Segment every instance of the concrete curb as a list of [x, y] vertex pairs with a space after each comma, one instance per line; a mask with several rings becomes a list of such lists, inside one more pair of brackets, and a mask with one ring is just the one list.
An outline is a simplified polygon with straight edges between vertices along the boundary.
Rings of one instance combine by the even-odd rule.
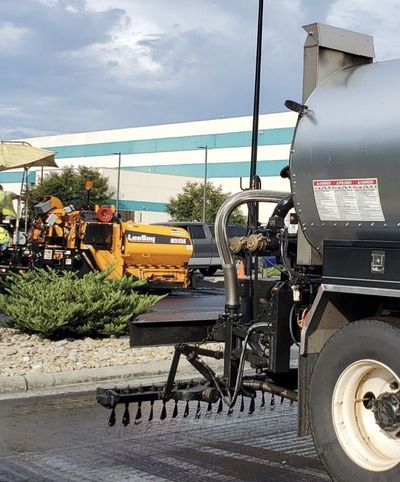
[[[128, 380], [141, 381], [141, 380], [167, 374], [170, 368], [171, 360], [162, 360], [153, 362], [132, 364], [127, 365], [76, 370], [76, 371], [53, 373], [33, 373], [22, 376], [0, 377], [0, 394], [8, 394], [62, 386], [73, 385], [111, 380], [118, 382]], [[200, 375], [186, 359], [181, 359], [178, 373], [179, 377], [186, 376], [188, 377]], [[218, 370], [222, 365], [221, 361], [213, 360], [209, 360], [209, 364], [213, 369]]]

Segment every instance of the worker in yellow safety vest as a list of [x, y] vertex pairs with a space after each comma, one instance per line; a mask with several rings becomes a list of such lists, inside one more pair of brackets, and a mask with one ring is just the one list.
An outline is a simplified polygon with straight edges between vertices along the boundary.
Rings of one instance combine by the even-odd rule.
[[11, 236], [9, 232], [3, 227], [0, 226], [0, 251], [5, 251], [8, 247], [11, 242]]
[[14, 208], [13, 204], [13, 200], [21, 198], [17, 194], [8, 191], [4, 191], [2, 185], [0, 185], [0, 218], [4, 217], [10, 219], [15, 219], [17, 215]]

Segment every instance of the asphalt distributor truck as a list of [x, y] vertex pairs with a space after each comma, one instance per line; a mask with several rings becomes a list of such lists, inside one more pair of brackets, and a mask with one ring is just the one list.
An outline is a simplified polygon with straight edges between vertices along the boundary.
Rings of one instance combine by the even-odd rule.
[[[166, 328], [146, 326], [146, 333], [140, 333], [140, 323], [131, 324], [131, 345], [177, 342], [167, 382], [159, 385], [97, 390], [97, 401], [112, 411], [108, 424], [115, 424], [117, 405], [122, 404], [121, 417], [124, 425], [130, 422], [129, 404], [136, 405], [131, 417], [140, 420], [144, 401], [150, 404], [150, 420], [156, 412], [163, 418], [178, 416], [178, 404], [182, 405], [179, 415], [231, 412], [236, 403], [250, 414], [280, 397], [299, 402], [299, 435], [312, 433], [320, 458], [334, 481], [400, 482], [400, 111], [399, 94], [400, 60], [375, 63], [372, 37], [316, 23], [305, 27], [307, 34], [304, 52], [303, 102], [286, 101], [286, 106], [299, 113], [291, 150], [289, 169], [284, 172], [290, 177], [291, 192], [286, 195], [266, 190], [247, 190], [234, 195], [223, 204], [216, 218], [216, 240], [223, 263], [226, 294], [225, 312], [216, 320], [191, 321], [184, 327], [171, 323]], [[226, 228], [229, 214], [243, 203], [278, 203], [272, 215], [247, 236], [231, 244], [237, 254], [245, 254], [252, 259], [262, 256], [276, 255], [282, 273], [279, 279], [265, 279], [248, 272], [248, 277], [238, 279], [234, 255], [228, 243]], [[201, 375], [198, 380], [177, 381], [175, 376], [180, 356], [185, 356]], [[295, 210], [299, 224], [298, 234], [289, 234], [284, 220], [291, 209]], [[217, 375], [205, 361], [209, 357], [223, 360], [223, 375]], [[200, 341], [224, 342], [224, 352], [202, 348]], [[295, 342], [299, 344], [298, 368], [291, 367], [290, 354]]]

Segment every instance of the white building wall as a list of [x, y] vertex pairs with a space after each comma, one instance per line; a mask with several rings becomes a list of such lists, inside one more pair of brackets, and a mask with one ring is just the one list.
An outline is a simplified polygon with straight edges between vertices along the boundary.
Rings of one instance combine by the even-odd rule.
[[[144, 222], [162, 221], [167, 217], [161, 206], [168, 202], [169, 198], [178, 194], [188, 180], [203, 182], [205, 153], [200, 147], [208, 146], [208, 180], [217, 185], [222, 185], [224, 191], [233, 193], [240, 191], [240, 177], [244, 187], [247, 187], [250, 167], [252, 116], [162, 125], [40, 137], [24, 140], [37, 147], [49, 148], [56, 151], [56, 161], [60, 167], [84, 165], [90, 167], [101, 168], [110, 178], [112, 190], [116, 191], [116, 171], [118, 164], [117, 152], [121, 152], [121, 200], [133, 206]], [[291, 140], [297, 116], [291, 112], [286, 113], [262, 114], [259, 120], [259, 140], [257, 173], [261, 176], [263, 188], [285, 192], [289, 191], [289, 182], [278, 177], [280, 169], [288, 164]], [[268, 218], [273, 206], [262, 206], [261, 211], [261, 218]], [[0, 183], [6, 184], [6, 178], [2, 179], [0, 172]]]
[[[141, 223], [149, 223], [170, 221], [167, 212], [153, 211], [148, 209], [148, 203], [161, 204], [168, 202], [170, 198], [182, 191], [185, 184], [189, 181], [196, 182], [197, 178], [156, 174], [151, 174], [142, 172], [126, 171], [121, 171], [120, 182], [120, 194], [119, 198], [120, 202], [121, 210], [135, 211], [134, 221]], [[113, 199], [116, 200], [118, 177], [118, 169], [101, 169], [100, 172], [109, 179], [110, 190], [114, 193]], [[126, 202], [128, 207], [132, 199], [135, 199], [135, 209], [123, 209]], [[143, 208], [141, 210], [141, 203]]]
[[[21, 139], [38, 147], [55, 146], [90, 144], [117, 141], [144, 140], [148, 139], [173, 137], [177, 136], [206, 135], [212, 133], [219, 134], [217, 133], [251, 131], [252, 127], [252, 116], [241, 116], [243, 117], [225, 118], [220, 118], [211, 120], [165, 124], [150, 126], [119, 129], [114, 129], [99, 131], [70, 134], [64, 134], [32, 138]], [[284, 128], [295, 124], [297, 115], [292, 112], [285, 112], [283, 113], [261, 114], [259, 121], [259, 131], [266, 129]]]

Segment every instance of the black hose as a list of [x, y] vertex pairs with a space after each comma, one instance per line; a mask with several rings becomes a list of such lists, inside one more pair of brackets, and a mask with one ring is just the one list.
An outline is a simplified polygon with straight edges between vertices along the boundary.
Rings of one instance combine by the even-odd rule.
[[289, 211], [294, 207], [293, 194], [289, 194], [285, 196], [277, 203], [277, 204], [273, 212], [271, 217], [276, 217], [285, 218]]

